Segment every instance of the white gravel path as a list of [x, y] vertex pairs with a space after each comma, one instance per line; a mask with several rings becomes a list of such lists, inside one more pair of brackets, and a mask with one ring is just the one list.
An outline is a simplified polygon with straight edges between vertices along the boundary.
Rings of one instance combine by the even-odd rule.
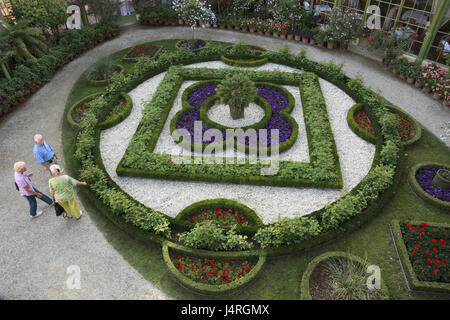
[[227, 105], [219, 103], [214, 105], [207, 111], [206, 115], [210, 120], [227, 127], [236, 128], [244, 127], [255, 124], [262, 120], [265, 114], [265, 112], [263, 108], [257, 104], [252, 102], [248, 106], [244, 108], [244, 117], [240, 119], [232, 119], [230, 112], [230, 107]]
[[[126, 192], [134, 198], [147, 206], [174, 217], [184, 208], [192, 203], [206, 199], [217, 198], [229, 198], [240, 202], [255, 210], [266, 224], [275, 222], [281, 217], [292, 217], [304, 215], [321, 208], [327, 203], [335, 201], [342, 194], [341, 190], [324, 190], [312, 188], [283, 188], [267, 186], [238, 185], [215, 183], [173, 181], [153, 179], [146, 179], [127, 177], [118, 177], [115, 170], [127, 147], [141, 119], [141, 112], [154, 93], [158, 83], [164, 78], [164, 73], [146, 81], [129, 93], [134, 103], [133, 111], [128, 118], [116, 126], [102, 132], [100, 145], [102, 158], [109, 175]], [[320, 80], [323, 93], [326, 99], [329, 116], [339, 154], [344, 182], [344, 190], [350, 190], [365, 176], [370, 168], [375, 152], [375, 147], [358, 137], [351, 131], [346, 122], [346, 114], [349, 108], [354, 104], [353, 100], [338, 88], [324, 80]], [[298, 88], [286, 86], [296, 98], [296, 105], [292, 113], [304, 133], [300, 133], [298, 142], [288, 151], [279, 157], [283, 160], [308, 161], [309, 157], [307, 150], [306, 136]], [[181, 107], [181, 92], [194, 82], [186, 81], [183, 85], [175, 102], [154, 152], [179, 153], [181, 148], [174, 143], [169, 133], [169, 123], [173, 116]], [[222, 68], [227, 66], [220, 62], [194, 64], [188, 67], [197, 67]], [[272, 64], [261, 66], [266, 70], [278, 69], [289, 72], [294, 69]]]

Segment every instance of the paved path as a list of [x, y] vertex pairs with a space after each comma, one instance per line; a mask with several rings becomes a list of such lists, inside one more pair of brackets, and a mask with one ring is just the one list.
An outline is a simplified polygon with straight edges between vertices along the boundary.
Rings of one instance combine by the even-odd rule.
[[[47, 210], [40, 218], [29, 220], [27, 202], [18, 195], [13, 184], [13, 163], [20, 160], [27, 162], [29, 171], [34, 173], [33, 181], [43, 192], [48, 192], [47, 182], [49, 175], [36, 162], [32, 154], [34, 133], [40, 133], [61, 153], [61, 126], [65, 103], [75, 82], [86, 68], [100, 57], [108, 55], [126, 47], [149, 41], [174, 38], [189, 38], [192, 34], [188, 28], [178, 27], [166, 27], [155, 29], [131, 29], [122, 33], [121, 37], [105, 43], [83, 55], [60, 70], [53, 79], [27, 102], [0, 122], [0, 174], [3, 178], [0, 189], [0, 298], [15, 299], [171, 299], [166, 294], [145, 279], [123, 259], [121, 255], [108, 243], [87, 214], [78, 222], [56, 219], [52, 210]], [[348, 52], [333, 51], [308, 46], [308, 57], [317, 61], [334, 59], [338, 63], [345, 62], [344, 69], [350, 77], [361, 73], [366, 83], [374, 89], [380, 89], [385, 97], [412, 115], [437, 136], [445, 134], [450, 117], [450, 110], [382, 69], [380, 65]], [[198, 31], [196, 36], [205, 39], [231, 41], [243, 40], [247, 43], [275, 49], [288, 44], [294, 54], [306, 45], [296, 42], [231, 31], [211, 29]], [[81, 270], [81, 290], [68, 290], [66, 286], [66, 267], [77, 264]], [[450, 147], [450, 136], [446, 142]], [[39, 207], [44, 207], [42, 202]]]

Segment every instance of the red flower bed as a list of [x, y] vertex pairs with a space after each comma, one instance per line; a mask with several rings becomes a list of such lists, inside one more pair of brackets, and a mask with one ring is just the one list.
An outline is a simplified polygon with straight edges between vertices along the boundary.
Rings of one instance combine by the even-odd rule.
[[354, 119], [358, 124], [360, 127], [366, 130], [371, 134], [374, 136], [375, 136], [375, 132], [373, 128], [372, 123], [365, 112], [361, 110], [355, 113], [354, 114]]
[[404, 242], [407, 249], [412, 266], [419, 280], [424, 281], [432, 281], [450, 283], [450, 267], [448, 263], [450, 255], [449, 238], [449, 233], [447, 229], [442, 227], [432, 227], [425, 223], [414, 225], [408, 223], [400, 225]]
[[72, 119], [77, 123], [79, 123], [82, 119], [83, 118], [85, 113], [89, 110], [89, 104], [88, 102], [84, 102], [73, 109], [72, 114]]
[[113, 117], [115, 117], [123, 111], [126, 106], [126, 100], [124, 99], [122, 99], [113, 107], [111, 112], [110, 115], [111, 119]]
[[135, 47], [129, 49], [126, 55], [126, 58], [130, 58], [149, 57], [153, 56], [157, 51], [159, 47], [151, 43], [147, 43], [149, 44], [142, 44]]
[[193, 215], [190, 220], [192, 223], [196, 223], [208, 220], [214, 220], [218, 222], [222, 226], [228, 226], [239, 225], [244, 226], [248, 225], [248, 222], [244, 216], [240, 214], [238, 210], [234, 210], [234, 208], [225, 208], [224, 207], [220, 208], [206, 209], [200, 211]]
[[254, 266], [253, 262], [244, 261], [238, 262], [239, 261], [218, 260], [203, 258], [193, 258], [180, 255], [174, 255], [172, 258], [174, 265], [179, 271], [187, 277], [195, 281], [212, 285], [225, 285], [244, 276], [245, 274], [249, 273]]

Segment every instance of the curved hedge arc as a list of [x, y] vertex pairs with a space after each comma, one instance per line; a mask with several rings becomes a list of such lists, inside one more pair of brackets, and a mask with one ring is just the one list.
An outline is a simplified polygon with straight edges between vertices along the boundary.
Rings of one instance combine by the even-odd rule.
[[191, 228], [195, 225], [187, 221], [194, 214], [203, 209], [224, 207], [237, 209], [242, 214], [246, 217], [249, 222], [249, 226], [242, 226], [238, 225], [236, 229], [237, 233], [251, 234], [255, 232], [259, 228], [264, 226], [264, 224], [256, 212], [247, 206], [234, 200], [221, 198], [217, 199], [209, 199], [200, 201], [192, 204], [185, 208], [175, 217], [175, 221], [181, 226], [182, 225], [187, 229]]
[[366, 130], [365, 130], [356, 122], [354, 118], [354, 114], [358, 112], [363, 110], [363, 106], [360, 104], [356, 104], [350, 108], [347, 114], [347, 122], [349, 126], [356, 135], [370, 143], [374, 144], [378, 143], [376, 137], [371, 134]]
[[[378, 96], [364, 86], [360, 80], [347, 78], [339, 67], [331, 64], [314, 62], [303, 56], [293, 56], [289, 54], [268, 51], [263, 54], [272, 62], [283, 64], [309, 72], [313, 72], [342, 89], [356, 101], [366, 106], [375, 125], [379, 127], [381, 133], [378, 137], [375, 159], [367, 176], [349, 193], [335, 202], [319, 210], [301, 218], [287, 219], [281, 224], [269, 225], [258, 230], [259, 236], [258, 241], [268, 255], [278, 255], [309, 248], [334, 239], [346, 232], [354, 230], [377, 213], [390, 199], [399, 182], [400, 173], [404, 170], [402, 158], [402, 146], [399, 142], [398, 133], [383, 125], [383, 121], [377, 122], [386, 116], [388, 101]], [[80, 178], [89, 183], [89, 187], [96, 196], [121, 221], [128, 225], [140, 228], [151, 238], [160, 243], [169, 236], [172, 219], [154, 210], [144, 206], [127, 195], [113, 182], [106, 172], [99, 156], [99, 141], [98, 116], [106, 102], [103, 98], [98, 98], [90, 109], [88, 116], [84, 119], [77, 137], [77, 148], [74, 156], [81, 163]], [[137, 65], [133, 73], [125, 77], [121, 77], [106, 88], [107, 94], [118, 94], [119, 92], [131, 90], [144, 80], [164, 71], [167, 65], [178, 64], [187, 64], [218, 60], [223, 53], [223, 48], [211, 46], [210, 48], [194, 53], [186, 51], [182, 54], [169, 53], [155, 60]], [[300, 235], [296, 231], [299, 224], [314, 221], [319, 225], [319, 231], [311, 233], [303, 229]], [[370, 196], [369, 201], [358, 205], [359, 196], [365, 197]], [[383, 152], [388, 149], [394, 151], [389, 159]], [[275, 235], [275, 229], [285, 237], [280, 238]], [[276, 238], [268, 243], [263, 238]], [[346, 206], [352, 210], [340, 210]]]
[[111, 77], [111, 78], [103, 80], [92, 80], [87, 77], [86, 78], [87, 83], [92, 86], [97, 87], [102, 87], [107, 85], [113, 82], [115, 76], [122, 74], [124, 71], [124, 67], [120, 64], [116, 64], [118, 63], [112, 65], [115, 67], [117, 67], [121, 70]]
[[[228, 129], [240, 129], [244, 130], [253, 129], [257, 130], [263, 128], [272, 115], [272, 110], [270, 104], [265, 99], [260, 96], [256, 96], [254, 102], [261, 106], [265, 110], [265, 114], [262, 120], [255, 124], [240, 128], [227, 127], [219, 124], [211, 120], [207, 117], [207, 110], [214, 105], [218, 98], [215, 94], [204, 102], [200, 109], [200, 120], [211, 129], [217, 129], [223, 132]], [[296, 142], [298, 135], [298, 124], [290, 115], [295, 105], [295, 100], [291, 93], [286, 89], [280, 86], [266, 82], [255, 82], [256, 85], [262, 85], [262, 86], [275, 89], [283, 93], [288, 99], [288, 106], [279, 113], [292, 127], [292, 133], [289, 139], [279, 144], [278, 147], [280, 153], [288, 150]], [[220, 84], [220, 80], [205, 80], [196, 83], [187, 88], [182, 95], [182, 104], [183, 108], [171, 119], [170, 126], [171, 132], [175, 131], [177, 122], [182, 115], [194, 109], [187, 101], [189, 94], [196, 90], [198, 88], [210, 83]], [[271, 154], [271, 147], [264, 148], [252, 147], [243, 144], [239, 150], [244, 149], [246, 153], [257, 150], [261, 150], [269, 155]], [[200, 145], [200, 143], [191, 142], [189, 150], [196, 150], [196, 144]], [[213, 146], [217, 144], [201, 143], [201, 147], [203, 151], [207, 146]], [[235, 150], [239, 148], [240, 143], [235, 138], [234, 143]], [[227, 146], [227, 139], [222, 143], [224, 151]], [[182, 143], [181, 146], [186, 147]]]
[[225, 285], [212, 285], [199, 283], [181, 274], [175, 267], [170, 256], [170, 250], [174, 250], [174, 251], [201, 257], [234, 259], [239, 258], [247, 258], [250, 256], [238, 255], [233, 256], [229, 251], [227, 255], [221, 255], [219, 252], [190, 249], [187, 250], [181, 246], [172, 243], [167, 241], [163, 245], [162, 250], [163, 254], [163, 258], [169, 271], [172, 275], [181, 285], [198, 293], [208, 295], [217, 296], [234, 292], [251, 284], [261, 272], [266, 260], [265, 252], [260, 252], [257, 264], [252, 268], [250, 272], [243, 277]]
[[450, 202], [443, 201], [435, 198], [425, 191], [422, 188], [419, 184], [416, 179], [416, 174], [418, 170], [422, 167], [426, 166], [444, 168], [450, 170], [450, 165], [436, 162], [420, 162], [412, 167], [409, 172], [408, 177], [409, 184], [414, 193], [423, 200], [428, 203], [438, 208], [446, 210], [449, 212], [450, 208]]
[[[310, 293], [310, 278], [316, 267], [321, 263], [327, 260], [335, 258], [343, 258], [355, 261], [359, 263], [364, 265], [364, 261], [361, 258], [346, 252], [333, 251], [331, 252], [327, 252], [314, 258], [308, 265], [302, 276], [300, 288], [300, 294], [302, 300], [312, 300], [312, 297]], [[382, 275], [380, 280], [381, 284], [380, 293], [382, 301], [389, 299], [388, 289], [383, 279]]]
[[[228, 65], [238, 67], [257, 67], [265, 64], [269, 61], [268, 60], [267, 58], [255, 58], [251, 56], [241, 56], [243, 57], [230, 58], [226, 56], [221, 56], [221, 61]], [[251, 59], [253, 58], [256, 60], [252, 61], [240, 61], [236, 59]]]
[[102, 95], [102, 93], [94, 93], [83, 98], [72, 105], [67, 114], [67, 120], [73, 129], [78, 130], [80, 125], [80, 123], [79, 123], [74, 120], [73, 121], [72, 113], [76, 107], [77, 107], [83, 104], [84, 103], [88, 103]]
[[103, 121], [98, 124], [99, 128], [103, 130], [110, 128], [116, 125], [121, 122], [129, 116], [131, 112], [133, 107], [133, 103], [131, 98], [127, 93], [123, 92], [122, 92], [120, 96], [124, 99], [125, 99], [125, 106], [123, 110], [119, 113], [108, 117]]
[[410, 139], [407, 141], [402, 141], [402, 144], [406, 146], [412, 145], [420, 139], [422, 134], [422, 129], [420, 123], [413, 117], [409, 114], [403, 110], [393, 105], [388, 105], [388, 109], [393, 113], [405, 118], [411, 122], [414, 128], [415, 132], [414, 137]]

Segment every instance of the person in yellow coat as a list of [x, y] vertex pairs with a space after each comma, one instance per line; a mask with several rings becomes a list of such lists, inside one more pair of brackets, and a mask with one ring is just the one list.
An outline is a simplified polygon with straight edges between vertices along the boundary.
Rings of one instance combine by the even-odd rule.
[[81, 217], [82, 213], [79, 209], [75, 196], [73, 186], [86, 186], [87, 183], [78, 181], [75, 179], [67, 175], [61, 175], [61, 168], [57, 165], [50, 166], [50, 170], [53, 176], [49, 181], [49, 186], [50, 192], [52, 199], [62, 206], [67, 214], [68, 219], [75, 216], [77, 220]]

